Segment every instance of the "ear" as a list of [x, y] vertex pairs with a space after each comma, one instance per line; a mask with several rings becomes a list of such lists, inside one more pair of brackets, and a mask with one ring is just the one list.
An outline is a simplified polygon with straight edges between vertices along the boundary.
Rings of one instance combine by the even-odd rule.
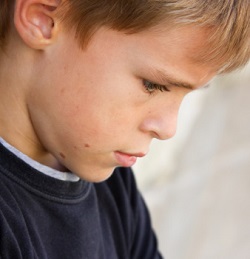
[[55, 12], [58, 7], [60, 3], [60, 0], [16, 0], [14, 15], [14, 23], [17, 31], [24, 42], [30, 47], [36, 49], [42, 49], [53, 42], [57, 32], [57, 22], [55, 16]]

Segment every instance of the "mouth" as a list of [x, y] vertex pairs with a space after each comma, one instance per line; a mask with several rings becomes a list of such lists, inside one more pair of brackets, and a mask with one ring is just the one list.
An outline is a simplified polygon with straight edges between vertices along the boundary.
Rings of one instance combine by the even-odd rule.
[[130, 167], [134, 165], [136, 163], [137, 159], [138, 158], [143, 157], [146, 155], [143, 153], [133, 153], [135, 154], [124, 153], [119, 151], [115, 151], [114, 154], [117, 161], [119, 165], [123, 166], [124, 167]]

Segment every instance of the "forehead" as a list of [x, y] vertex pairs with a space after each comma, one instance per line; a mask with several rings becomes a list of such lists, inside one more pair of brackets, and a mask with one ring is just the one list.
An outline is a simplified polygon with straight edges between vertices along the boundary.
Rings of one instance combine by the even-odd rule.
[[174, 26], [173, 27], [161, 25], [142, 32], [138, 34], [138, 38], [143, 37], [147, 38], [147, 42], [151, 44], [157, 44], [159, 48], [166, 46], [169, 51], [174, 51], [184, 55], [191, 60], [196, 61], [201, 63], [206, 61], [201, 59], [207, 52], [212, 50], [213, 46], [210, 45], [210, 39], [212, 31], [211, 29], [204, 27], [200, 27], [196, 25]]
[[190, 81], [194, 81], [195, 84], [210, 77], [210, 75], [215, 75], [219, 69], [217, 64], [210, 63], [203, 60], [204, 54], [209, 50], [208, 40], [210, 31], [204, 28], [189, 25], [191, 26], [173, 27], [175, 28], [163, 27], [153, 28], [149, 30], [136, 34], [129, 39], [133, 42], [132, 46], [136, 49], [134, 52], [134, 56], [144, 61], [144, 63], [155, 69], [164, 73], [164, 71], [171, 73], [169, 74], [179, 75], [187, 78], [191, 76]]
[[[108, 67], [109, 74], [118, 74], [120, 68], [127, 70], [131, 73], [141, 76], [151, 75], [151, 80], [160, 79], [158, 83], [165, 83], [165, 79], [169, 78], [173, 79], [178, 78], [179, 85], [190, 85], [198, 87], [208, 82], [215, 73], [214, 68], [210, 65], [197, 63], [194, 57], [207, 50], [206, 41], [207, 31], [201, 28], [189, 26], [185, 26], [172, 28], [161, 26], [163, 27], [152, 28], [138, 33], [128, 34], [103, 27], [96, 32], [86, 48], [83, 51], [91, 61], [95, 60], [99, 64], [98, 69], [102, 71], [104, 67]], [[167, 80], [172, 82], [177, 80]]]
[[[169, 53], [169, 52], [181, 54], [187, 58], [194, 61], [194, 62], [205, 63], [205, 60], [202, 60], [203, 55], [213, 48], [210, 43], [211, 29], [194, 25], [182, 25], [170, 27], [171, 26], [163, 24], [154, 27], [146, 29], [140, 32], [134, 33], [129, 33], [116, 31], [109, 29], [105, 27], [102, 27], [95, 33], [93, 38], [99, 38], [105, 45], [105, 42], [109, 42], [110, 46], [116, 48], [118, 44], [123, 45], [127, 44], [128, 50], [134, 48], [133, 51], [138, 48], [142, 51], [146, 51], [150, 53], [160, 53], [160, 55], [164, 55], [164, 53]], [[98, 37], [95, 37], [97, 33]]]

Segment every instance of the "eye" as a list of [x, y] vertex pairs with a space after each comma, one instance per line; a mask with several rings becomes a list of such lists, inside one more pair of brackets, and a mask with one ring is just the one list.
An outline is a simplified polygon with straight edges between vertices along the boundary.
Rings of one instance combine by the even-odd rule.
[[167, 91], [169, 92], [170, 90], [164, 85], [159, 84], [151, 82], [147, 80], [143, 80], [143, 84], [147, 92], [151, 94], [152, 92], [153, 94], [153, 92], [158, 90], [162, 92]]

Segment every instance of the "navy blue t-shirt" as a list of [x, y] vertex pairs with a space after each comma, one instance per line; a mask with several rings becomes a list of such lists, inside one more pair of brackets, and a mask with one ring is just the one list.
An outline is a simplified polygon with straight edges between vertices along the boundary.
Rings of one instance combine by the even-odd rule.
[[44, 175], [27, 164], [6, 149], [0, 143], [0, 259], [7, 259], [88, 259], [155, 259], [162, 258], [158, 252], [156, 239], [151, 227], [148, 211], [137, 189], [131, 168], [117, 168], [113, 174], [108, 180], [101, 183], [95, 184], [80, 180], [76, 182], [63, 181]]

